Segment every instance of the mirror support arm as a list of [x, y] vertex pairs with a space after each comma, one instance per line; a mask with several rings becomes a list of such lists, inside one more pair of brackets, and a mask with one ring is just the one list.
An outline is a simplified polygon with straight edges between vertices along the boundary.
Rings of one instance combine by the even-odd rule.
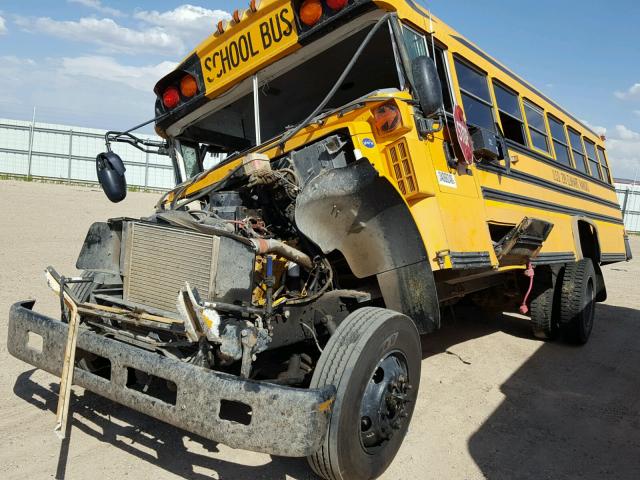
[[111, 142], [115, 142], [126, 143], [146, 153], [158, 154], [159, 155], [170, 155], [168, 150], [169, 144], [165, 141], [147, 139], [142, 139], [128, 132], [107, 131], [105, 135], [105, 142], [107, 151], [111, 152]]

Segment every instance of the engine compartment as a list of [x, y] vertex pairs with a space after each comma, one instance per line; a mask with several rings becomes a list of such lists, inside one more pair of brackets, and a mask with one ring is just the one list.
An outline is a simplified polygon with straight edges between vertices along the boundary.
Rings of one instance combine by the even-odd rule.
[[[200, 366], [279, 383], [301, 385], [307, 382], [322, 343], [353, 308], [378, 297], [374, 283], [371, 291], [340, 288], [342, 282], [349, 287], [351, 273], [339, 254], [326, 254], [297, 228], [295, 215], [297, 194], [315, 177], [328, 170], [345, 167], [357, 160], [347, 132], [339, 132], [274, 160], [250, 155], [238, 169], [197, 197], [163, 204], [149, 217], [139, 219], [119, 218], [93, 224], [89, 231], [76, 265], [91, 282], [72, 286], [78, 301], [96, 305], [97, 311], [84, 322], [97, 333]], [[127, 321], [128, 312], [136, 312], [174, 321], [170, 328]], [[119, 308], [120, 312], [101, 317], [100, 309]]]

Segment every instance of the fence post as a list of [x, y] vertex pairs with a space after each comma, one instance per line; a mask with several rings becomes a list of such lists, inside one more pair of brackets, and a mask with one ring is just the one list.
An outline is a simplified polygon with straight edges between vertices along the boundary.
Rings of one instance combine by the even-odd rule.
[[68, 159], [68, 174], [67, 178], [68, 182], [66, 183], [70, 184], [71, 183], [72, 163], [72, 158], [73, 136], [73, 132], [72, 128], [69, 132], [69, 138]]
[[32, 163], [33, 141], [34, 136], [35, 132], [34, 122], [32, 121], [29, 131], [29, 138], [28, 155], [28, 159], [27, 180], [31, 179]]
[[148, 186], [149, 163], [149, 162], [149, 151], [145, 152], [145, 170], [144, 189], [146, 190]]
[[622, 210], [623, 222], [624, 220], [626, 215], [628, 200], [630, 190], [628, 186], [624, 193], [624, 197], [623, 201]]

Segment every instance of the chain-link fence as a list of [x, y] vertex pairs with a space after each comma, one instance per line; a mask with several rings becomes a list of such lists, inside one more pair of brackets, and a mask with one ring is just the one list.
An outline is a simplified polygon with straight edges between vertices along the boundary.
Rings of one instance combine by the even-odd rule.
[[[0, 119], [0, 174], [30, 177], [36, 177], [73, 182], [97, 182], [95, 162], [96, 155], [105, 150], [104, 130], [4, 119]], [[153, 189], [169, 189], [176, 183], [170, 157], [155, 154], [145, 153], [127, 144], [114, 143], [111, 148], [123, 158], [127, 171], [127, 185]], [[137, 135], [143, 138], [160, 140], [159, 136]]]
[[640, 233], [640, 185], [619, 183], [616, 182], [616, 191], [623, 214], [625, 225], [625, 229], [630, 232]]

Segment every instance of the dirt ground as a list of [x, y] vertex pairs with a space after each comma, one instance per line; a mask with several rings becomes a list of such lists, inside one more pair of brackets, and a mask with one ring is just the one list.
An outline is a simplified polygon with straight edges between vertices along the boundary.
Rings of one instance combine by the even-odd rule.
[[[606, 303], [598, 305], [595, 329], [590, 343], [581, 349], [532, 339], [526, 322], [515, 318], [482, 319], [475, 313], [460, 315], [437, 333], [423, 338], [423, 363], [419, 400], [407, 439], [384, 479], [640, 479], [640, 260], [604, 268], [610, 297]], [[57, 301], [45, 286], [43, 270], [49, 263], [69, 275], [90, 223], [111, 217], [148, 215], [158, 195], [131, 192], [123, 204], [112, 205], [98, 189], [0, 180], [0, 300], [0, 477], [5, 479], [84, 478], [121, 478], [130, 476], [141, 479], [314, 479], [303, 459], [285, 459], [233, 449], [179, 430], [75, 387], [72, 406], [73, 420], [70, 441], [62, 445], [53, 433], [58, 379], [9, 356], [6, 348], [7, 316], [10, 303], [27, 298], [37, 298], [36, 310], [57, 316]], [[632, 246], [640, 258], [640, 238], [634, 236]]]

